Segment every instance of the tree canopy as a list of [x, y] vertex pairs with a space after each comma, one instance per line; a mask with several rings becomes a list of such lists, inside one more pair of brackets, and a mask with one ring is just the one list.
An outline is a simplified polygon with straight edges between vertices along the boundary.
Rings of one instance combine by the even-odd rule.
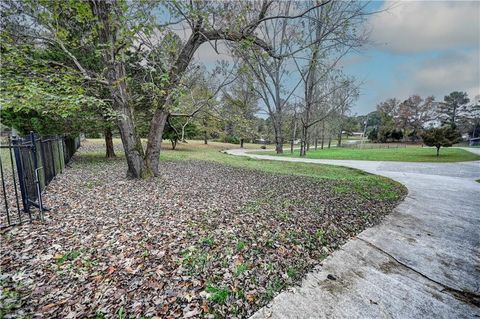
[[461, 141], [461, 136], [457, 129], [448, 126], [443, 126], [438, 128], [434, 128], [427, 130], [422, 134], [423, 142], [427, 145], [436, 147], [437, 151], [437, 156], [439, 156], [439, 152], [441, 147], [449, 147], [458, 142]]

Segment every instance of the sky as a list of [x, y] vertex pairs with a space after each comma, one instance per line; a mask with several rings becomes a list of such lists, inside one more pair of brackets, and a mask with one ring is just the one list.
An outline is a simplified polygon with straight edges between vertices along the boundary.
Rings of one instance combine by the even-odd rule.
[[371, 33], [369, 43], [358, 53], [346, 57], [342, 64], [345, 73], [355, 76], [362, 84], [360, 97], [353, 107], [352, 112], [360, 115], [373, 111], [378, 103], [390, 97], [404, 99], [413, 94], [417, 94], [423, 97], [433, 95], [438, 100], [443, 100], [443, 97], [453, 91], [466, 91], [471, 99], [480, 93], [480, 1], [375, 1], [370, 4], [372, 11], [382, 10], [369, 18], [367, 25]]
[[[412, 1], [408, 0], [398, 1], [371, 1], [367, 8], [372, 12], [378, 12], [369, 16], [365, 26], [370, 34], [368, 43], [358, 51], [347, 56], [341, 61], [341, 66], [347, 75], [354, 76], [361, 85], [359, 98], [352, 107], [351, 114], [363, 115], [375, 110], [377, 104], [389, 98], [405, 99], [414, 94], [418, 94], [422, 97], [434, 96], [438, 102], [452, 91], [466, 91], [471, 99], [480, 94], [480, 1]], [[208, 65], [214, 65], [217, 60], [230, 60], [226, 48], [219, 42], [220, 56], [207, 44], [202, 45], [194, 57]], [[298, 81], [291, 80], [292, 86]]]

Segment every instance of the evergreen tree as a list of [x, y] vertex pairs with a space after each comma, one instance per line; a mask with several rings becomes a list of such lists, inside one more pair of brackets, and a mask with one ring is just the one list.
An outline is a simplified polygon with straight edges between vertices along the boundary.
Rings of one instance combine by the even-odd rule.
[[458, 124], [461, 119], [467, 117], [470, 112], [470, 108], [468, 104], [470, 101], [466, 92], [455, 91], [444, 97], [444, 102], [439, 105], [438, 111], [440, 119], [443, 124], [449, 124], [453, 128], [457, 128]]
[[437, 151], [437, 156], [439, 156], [439, 152], [441, 147], [449, 147], [458, 142], [461, 141], [461, 136], [457, 129], [453, 128], [450, 126], [442, 126], [444, 127], [434, 128], [430, 129], [423, 132], [422, 136], [424, 143], [428, 146], [432, 146], [436, 147]]

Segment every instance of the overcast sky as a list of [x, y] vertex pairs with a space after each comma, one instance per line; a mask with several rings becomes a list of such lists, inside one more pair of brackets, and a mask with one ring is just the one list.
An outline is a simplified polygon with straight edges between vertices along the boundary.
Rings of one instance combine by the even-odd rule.
[[[365, 114], [376, 109], [377, 104], [388, 98], [404, 99], [413, 94], [418, 94], [423, 97], [433, 95], [438, 101], [453, 91], [466, 91], [471, 99], [480, 93], [480, 1], [405, 1], [373, 1], [369, 4], [371, 12], [382, 11], [369, 17], [366, 27], [370, 30], [370, 43], [359, 52], [345, 57], [341, 64], [346, 74], [354, 76], [362, 83], [360, 97], [352, 109], [352, 114]], [[223, 44], [219, 43], [220, 56], [206, 43], [196, 52], [196, 58], [208, 65], [212, 65], [220, 59], [229, 59]], [[297, 82], [292, 80], [292, 85]]]
[[434, 95], [438, 101], [453, 90], [467, 91], [471, 99], [480, 93], [480, 1], [404, 1], [398, 2], [378, 1], [371, 4], [373, 9], [389, 10], [373, 15], [369, 20], [372, 44], [368, 46], [359, 54], [347, 58], [343, 63], [345, 72], [354, 76], [363, 81], [361, 96], [353, 109], [353, 113], [364, 114], [375, 109], [376, 104], [389, 97], [405, 98], [412, 94], [418, 94], [422, 96]]

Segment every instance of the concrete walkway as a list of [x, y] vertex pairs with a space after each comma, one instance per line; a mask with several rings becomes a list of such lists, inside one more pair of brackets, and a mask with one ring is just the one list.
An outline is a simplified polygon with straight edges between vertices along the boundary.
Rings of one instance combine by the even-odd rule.
[[[307, 275], [300, 286], [281, 293], [268, 305], [253, 315], [253, 319], [266, 318], [472, 318], [480, 316], [480, 184], [474, 181], [480, 178], [480, 161], [455, 163], [417, 163], [307, 159], [249, 154], [242, 150], [228, 150], [227, 154], [247, 156], [258, 159], [338, 165], [360, 169], [372, 173], [385, 176], [404, 184], [409, 190], [408, 196], [380, 225], [367, 229], [324, 260], [323, 264]], [[330, 273], [336, 280], [326, 279]]]

